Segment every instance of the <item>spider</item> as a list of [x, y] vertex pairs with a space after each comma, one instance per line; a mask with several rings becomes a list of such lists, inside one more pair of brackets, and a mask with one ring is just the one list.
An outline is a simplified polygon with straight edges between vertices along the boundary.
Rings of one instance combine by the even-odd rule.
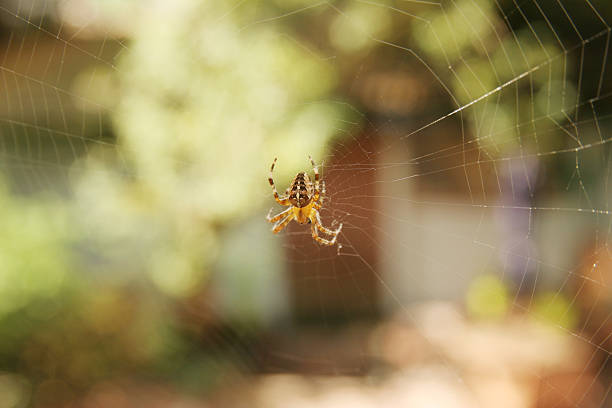
[[[311, 224], [311, 231], [313, 239], [322, 245], [333, 246], [336, 242], [338, 236], [342, 228], [342, 224], [335, 230], [333, 230], [323, 227], [320, 217], [319, 211], [322, 206], [321, 202], [325, 192], [325, 183], [321, 180], [321, 190], [319, 182], [320, 176], [317, 168], [311, 156], [308, 156], [313, 168], [315, 179], [314, 187], [306, 172], [299, 172], [295, 177], [283, 197], [279, 197], [273, 180], [272, 175], [277, 158], [274, 159], [270, 169], [269, 182], [273, 190], [274, 197], [277, 203], [284, 206], [289, 206], [289, 208], [276, 215], [271, 218], [272, 208], [266, 217], [269, 223], [275, 223], [272, 230], [275, 234], [279, 232], [287, 226], [291, 220], [295, 220], [301, 224]], [[318, 230], [332, 237], [331, 239], [326, 239], [319, 236]]]

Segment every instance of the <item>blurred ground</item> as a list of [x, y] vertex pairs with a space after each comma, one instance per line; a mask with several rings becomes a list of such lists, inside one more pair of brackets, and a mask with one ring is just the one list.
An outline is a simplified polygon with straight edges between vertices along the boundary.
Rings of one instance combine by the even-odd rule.
[[322, 407], [326, 408], [347, 407], [363, 408], [385, 406], [434, 407], [494, 407], [509, 408], [532, 407], [596, 407], [607, 387], [589, 368], [591, 349], [585, 342], [559, 330], [543, 326], [524, 315], [515, 315], [500, 323], [469, 322], [456, 307], [448, 303], [427, 303], [401, 313], [388, 322], [373, 327], [366, 324], [350, 326], [340, 330], [306, 329], [289, 336], [278, 335], [269, 355], [264, 358], [269, 371], [293, 371], [297, 374], [276, 373], [235, 376], [228, 383], [221, 381], [220, 388], [207, 397], [187, 397], [174, 387], [127, 378], [103, 382], [92, 388], [85, 397], [72, 402], [67, 406], [88, 408], [169, 407]]

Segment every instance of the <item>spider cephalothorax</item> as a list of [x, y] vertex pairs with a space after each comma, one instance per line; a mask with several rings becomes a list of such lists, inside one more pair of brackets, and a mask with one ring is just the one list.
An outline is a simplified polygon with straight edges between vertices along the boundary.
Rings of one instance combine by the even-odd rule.
[[[285, 197], [279, 197], [273, 181], [272, 174], [277, 159], [275, 158], [270, 169], [269, 182], [272, 187], [275, 200], [281, 205], [290, 207], [284, 211], [273, 217], [270, 216], [271, 210], [267, 217], [268, 222], [274, 223], [272, 230], [276, 234], [287, 226], [290, 221], [294, 219], [301, 224], [311, 223], [311, 231], [313, 239], [322, 244], [330, 246], [335, 244], [338, 235], [342, 228], [342, 224], [335, 230], [331, 230], [322, 226], [319, 211], [322, 205], [321, 202], [325, 192], [325, 185], [322, 180], [320, 189], [318, 169], [310, 156], [309, 157], [315, 177], [314, 186], [307, 173], [303, 172], [298, 173], [287, 190]], [[327, 239], [321, 238], [318, 234], [319, 231], [332, 237], [332, 239]]]

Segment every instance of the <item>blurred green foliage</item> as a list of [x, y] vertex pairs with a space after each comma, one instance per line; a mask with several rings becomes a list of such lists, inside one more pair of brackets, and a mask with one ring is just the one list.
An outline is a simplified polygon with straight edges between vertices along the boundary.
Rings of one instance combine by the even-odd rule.
[[[10, 196], [4, 182], [0, 180], [0, 254], [0, 319], [39, 300], [50, 300], [60, 296], [62, 291], [72, 283], [73, 276], [69, 260], [70, 256], [67, 248], [74, 237], [74, 233], [65, 207], [59, 202], [43, 198], [35, 200]], [[49, 310], [41, 309], [32, 313], [46, 314]]]
[[469, 288], [466, 295], [466, 306], [468, 314], [479, 319], [489, 319], [493, 320], [500, 319], [506, 316], [510, 308], [510, 302], [507, 288], [504, 282], [494, 275], [481, 275], [474, 279]]
[[544, 292], [536, 295], [532, 305], [531, 314], [537, 322], [543, 322], [554, 327], [567, 331], [574, 330], [579, 321], [579, 313], [572, 300], [562, 293], [550, 292]]
[[[184, 0], [145, 9], [134, 30], [134, 40], [119, 62], [119, 98], [113, 120], [121, 148], [121, 163], [104, 161], [105, 152], [93, 152], [85, 159], [90, 170], [78, 175], [78, 192], [88, 226], [96, 231], [96, 239], [106, 253], [132, 259], [139, 253], [146, 264], [145, 271], [159, 288], [171, 295], [186, 296], [207, 276], [218, 251], [217, 227], [254, 215], [269, 198], [263, 191], [268, 167], [275, 156], [279, 156], [278, 183], [282, 184], [307, 163], [307, 154], [319, 159], [327, 142], [340, 130], [341, 107], [325, 98], [334, 88], [336, 80], [332, 66], [295, 42], [275, 24], [244, 23], [244, 18], [255, 14], [255, 4], [247, 4], [235, 11], [228, 3]], [[126, 178], [114, 170], [122, 165], [134, 177]], [[90, 98], [106, 98], [92, 94]]]
[[0, 270], [0, 360], [5, 368], [10, 367], [24, 357], [21, 353], [24, 340], [40, 332], [40, 328], [50, 319], [54, 318], [69, 301], [67, 300], [79, 285], [79, 278], [75, 273], [72, 256], [69, 249], [76, 236], [68, 215], [67, 208], [60, 202], [49, 197], [40, 197], [36, 200], [22, 197], [14, 197], [10, 195], [4, 181], [0, 179]]
[[[502, 85], [516, 80], [521, 74], [530, 73], [528, 79], [506, 87], [471, 107], [469, 113], [461, 117], [469, 123], [479, 146], [492, 157], [504, 156], [519, 149], [525, 152], [546, 151], [559, 146], [552, 137], [538, 139], [537, 134], [558, 133], [554, 122], [572, 113], [575, 108], [576, 95], [571, 80], [565, 74], [572, 69], [572, 61], [567, 59], [552, 33], [543, 25], [539, 24], [518, 28], [511, 34], [498, 12], [499, 3], [491, 1], [460, 0], [451, 8], [442, 7], [424, 16], [427, 22], [419, 22], [413, 26], [413, 38], [426, 56], [439, 81], [443, 81], [456, 108], [466, 105]], [[546, 115], [553, 120], [537, 127], [520, 125]]]
[[[99, 12], [124, 14], [139, 9], [130, 29], [132, 40], [116, 60], [116, 70], [104, 64], [85, 68], [74, 80], [72, 88], [80, 108], [89, 115], [110, 115], [117, 142], [90, 145], [85, 156], [77, 157], [70, 173], [71, 199], [34, 196], [19, 198], [0, 185], [0, 336], [0, 359], [7, 370], [24, 373], [30, 384], [14, 390], [24, 402], [31, 391], [40, 405], [63, 404], [74, 393], [102, 380], [130, 372], [163, 377], [203, 391], [236, 365], [224, 361], [235, 357], [205, 351], [199, 331], [223, 318], [238, 319], [246, 313], [254, 324], [270, 318], [265, 311], [282, 309], [283, 304], [260, 302], [279, 288], [278, 242], [267, 234], [263, 207], [273, 205], [266, 177], [274, 156], [279, 158], [277, 181], [280, 185], [308, 164], [307, 154], [321, 161], [327, 143], [343, 131], [344, 106], [329, 99], [338, 82], [332, 64], [301, 45], [280, 22], [257, 23], [268, 12], [282, 9], [270, 2], [248, 2], [236, 10], [228, 2], [183, 0], [175, 2], [105, 4]], [[220, 308], [232, 309], [205, 319], [199, 313], [176, 317], [196, 293], [206, 310], [216, 301], [205, 291], [215, 264], [224, 274], [226, 292], [217, 296]], [[239, 228], [227, 238], [223, 231], [242, 225], [253, 216], [260, 221], [251, 236]]]

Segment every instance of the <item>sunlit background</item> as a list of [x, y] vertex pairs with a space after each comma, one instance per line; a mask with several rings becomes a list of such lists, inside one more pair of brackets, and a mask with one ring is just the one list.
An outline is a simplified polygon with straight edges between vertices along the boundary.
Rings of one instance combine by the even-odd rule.
[[[175, 0], [171, 1], [63, 0], [6, 0], [0, 4], [0, 407], [161, 407], [612, 407], [612, 120], [612, 3], [605, 0], [457, 0], [443, 1]], [[270, 164], [278, 156], [274, 177], [278, 190], [283, 193], [297, 172], [312, 171], [307, 155], [314, 157], [327, 187], [321, 214], [324, 226], [344, 225], [336, 246], [323, 248], [312, 239], [309, 226], [294, 224], [275, 236], [264, 216], [280, 212], [267, 181]]]

